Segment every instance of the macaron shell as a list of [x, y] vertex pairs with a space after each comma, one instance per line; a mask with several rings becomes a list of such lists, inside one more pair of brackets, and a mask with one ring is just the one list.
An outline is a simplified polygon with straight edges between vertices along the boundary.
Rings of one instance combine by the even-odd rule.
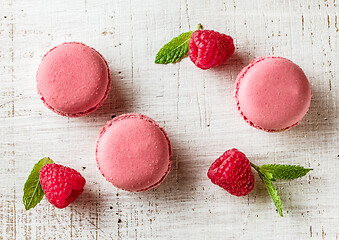
[[245, 120], [253, 126], [268, 131], [279, 131], [287, 129], [297, 124], [308, 111], [311, 99], [311, 90], [310, 85], [302, 69], [291, 61], [287, 59], [279, 57], [261, 57], [251, 62], [251, 64], [243, 69], [237, 77], [235, 93], [235, 97], [238, 108]]
[[97, 142], [96, 152], [98, 168], [104, 177], [116, 187], [129, 191], [145, 191], [161, 183], [165, 178], [169, 171], [171, 163], [170, 157], [171, 153], [171, 148], [169, 140], [164, 130], [155, 122], [146, 116], [137, 114], [126, 114], [115, 118], [106, 124], [100, 133]]
[[44, 57], [39, 67], [37, 74], [37, 87], [42, 99], [47, 106], [58, 114], [74, 117], [85, 115], [101, 106], [107, 97], [111, 82], [111, 78], [108, 66], [105, 60], [98, 52], [84, 44], [76, 42], [60, 44], [49, 51]]

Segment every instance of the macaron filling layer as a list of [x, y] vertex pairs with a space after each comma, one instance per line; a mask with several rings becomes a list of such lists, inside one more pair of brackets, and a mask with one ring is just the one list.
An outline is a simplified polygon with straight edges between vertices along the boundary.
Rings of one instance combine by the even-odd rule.
[[282, 131], [290, 128], [296, 125], [305, 115], [309, 108], [312, 94], [309, 82], [301, 68], [288, 59], [277, 57], [260, 57], [253, 61], [238, 74], [235, 89], [235, 99], [237, 107], [244, 120], [252, 126], [259, 129], [270, 132]]
[[115, 186], [121, 189], [129, 191], [144, 191], [159, 185], [166, 177], [169, 172], [171, 164], [170, 156], [172, 152], [170, 142], [166, 133], [155, 121], [144, 115], [132, 113], [121, 115], [108, 122], [100, 131], [96, 146], [96, 159], [98, 168], [104, 177]]
[[76, 117], [86, 115], [100, 107], [106, 99], [111, 85], [111, 78], [109, 68], [107, 63], [100, 53], [94, 49], [82, 43], [76, 42], [69, 42], [57, 46], [50, 50], [43, 58], [37, 73], [37, 86], [39, 95], [46, 106], [58, 114], [71, 117]]

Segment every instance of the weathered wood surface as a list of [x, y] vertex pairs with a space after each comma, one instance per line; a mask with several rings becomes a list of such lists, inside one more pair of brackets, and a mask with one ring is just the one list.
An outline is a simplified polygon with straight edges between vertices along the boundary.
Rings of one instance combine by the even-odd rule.
[[[339, 181], [338, 106], [339, 42], [338, 3], [334, 0], [311, 1], [307, 0], [206, 1], [200, 0], [132, 1], [86, 0], [80, 1], [52, 0], [38, 1], [0, 0], [0, 227], [0, 239], [339, 239]], [[112, 115], [138, 111], [152, 117], [166, 129], [172, 141], [174, 153], [172, 170], [163, 184], [155, 189], [144, 193], [128, 193], [115, 188], [105, 181], [96, 168], [94, 149], [98, 131]], [[232, 99], [234, 81], [238, 72], [254, 58], [263, 55], [278, 55], [291, 59], [303, 68], [312, 85], [313, 96], [310, 110], [299, 126], [289, 131], [273, 134], [263, 132], [250, 127], [238, 115]], [[36, 92], [35, 74], [40, 60], [49, 48], [66, 41], [81, 41], [95, 48], [106, 57], [112, 72], [113, 86], [107, 101], [98, 111], [86, 117], [73, 119], [59, 116], [44, 107]], [[299, 164], [315, 168], [308, 176], [298, 180], [277, 182], [276, 186], [283, 200], [285, 217], [279, 217], [263, 185], [258, 178], [253, 192], [248, 197], [236, 198], [211, 183], [205, 174], [211, 162], [227, 149], [238, 147], [255, 163], [284, 163]], [[237, 51], [230, 61], [220, 67], [206, 71], [199, 70], [186, 58], [180, 64], [158, 65], [153, 63], [156, 53], [165, 42], [182, 32], [195, 29], [199, 22], [206, 28], [218, 30], [234, 37]], [[56, 209], [44, 199], [35, 209], [26, 212], [22, 203], [23, 185], [32, 166], [43, 156], [49, 156], [56, 161], [79, 170], [87, 180], [86, 190], [76, 202], [63, 210]]]

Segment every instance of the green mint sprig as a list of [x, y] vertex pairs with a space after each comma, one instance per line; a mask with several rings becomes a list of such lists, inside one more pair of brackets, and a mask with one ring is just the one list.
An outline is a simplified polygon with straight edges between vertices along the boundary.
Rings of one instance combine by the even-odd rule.
[[[173, 39], [162, 47], [157, 54], [155, 59], [155, 63], [162, 64], [174, 63], [177, 62], [187, 55], [187, 53], [189, 49], [189, 41], [192, 35], [193, 31], [189, 31], [181, 34]], [[199, 24], [197, 30], [201, 29], [201, 24]]]
[[274, 179], [295, 179], [304, 176], [310, 171], [313, 169], [308, 169], [298, 165], [284, 165], [270, 164], [266, 164], [268, 165], [263, 165], [260, 167], [260, 171], [269, 173], [273, 175]]
[[283, 211], [282, 202], [280, 197], [277, 191], [274, 187], [272, 181], [276, 181], [276, 179], [295, 179], [306, 175], [310, 171], [314, 169], [305, 168], [301, 166], [297, 165], [285, 165], [271, 164], [263, 165], [260, 167], [252, 163], [250, 163], [253, 168], [257, 171], [260, 177], [264, 183], [272, 199], [274, 204], [278, 211], [280, 216], [283, 217]]
[[53, 162], [54, 161], [47, 157], [45, 157], [35, 164], [33, 168], [24, 185], [24, 189], [23, 202], [24, 205], [26, 210], [28, 210], [35, 207], [42, 199], [44, 195], [44, 193], [40, 183], [40, 172], [41, 168], [47, 164], [52, 164]]

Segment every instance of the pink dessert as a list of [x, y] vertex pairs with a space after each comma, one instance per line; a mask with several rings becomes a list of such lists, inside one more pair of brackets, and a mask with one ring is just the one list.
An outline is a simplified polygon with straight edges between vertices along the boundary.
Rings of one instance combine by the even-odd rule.
[[171, 145], [168, 137], [165, 131], [153, 120], [147, 116], [134, 113], [130, 113], [116, 117], [110, 121], [101, 129], [96, 145], [96, 159], [98, 168], [104, 177], [115, 186], [121, 189], [134, 192], [145, 191], [158, 185], [165, 179], [170, 170], [171, 162], [170, 158], [171, 154]]
[[68, 42], [57, 46], [51, 49], [43, 58], [39, 66], [36, 77], [37, 81], [37, 88], [42, 100], [46, 106], [58, 114], [70, 117], [77, 117], [89, 114], [94, 111], [102, 105], [106, 99], [111, 85], [111, 78], [109, 68], [104, 58], [94, 49], [82, 43], [76, 42]]
[[259, 57], [254, 60], [240, 72], [236, 79], [235, 92], [235, 99], [237, 107], [246, 122], [256, 128], [269, 132], [274, 132], [286, 130], [297, 125], [307, 112], [309, 108], [311, 100], [311, 89], [309, 81], [300, 67], [289, 60], [281, 57], [275, 57], [269, 56], [267, 57]]

